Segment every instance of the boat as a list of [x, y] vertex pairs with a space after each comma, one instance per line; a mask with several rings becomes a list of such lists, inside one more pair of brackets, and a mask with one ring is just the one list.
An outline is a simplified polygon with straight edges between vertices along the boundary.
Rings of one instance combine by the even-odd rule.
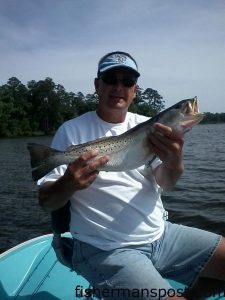
[[[83, 277], [72, 270], [72, 253], [73, 239], [69, 232], [70, 210], [70, 202], [63, 207], [51, 213], [52, 234], [43, 235], [20, 244], [8, 250], [0, 255], [0, 300], [10, 300], [14, 299], [19, 300], [73, 300], [77, 299], [84, 300], [97, 300], [98, 298], [93, 296], [93, 290], [88, 281]], [[168, 279], [172, 287], [170, 294], [175, 290], [184, 291], [185, 286], [180, 283]], [[217, 295], [206, 298], [212, 300], [221, 299], [225, 300], [224, 291], [223, 295]]]
[[[82, 296], [82, 291], [89, 288], [89, 283], [81, 276], [77, 274], [68, 267], [61, 263], [57, 257], [54, 249], [52, 245], [53, 238], [53, 234], [48, 234], [27, 241], [5, 252], [0, 255], [0, 300], [6, 300], [11, 299], [26, 300], [30, 299], [34, 300], [38, 299], [43, 300], [54, 300], [85, 299], [89, 299]], [[66, 233], [62, 236], [65, 237], [70, 238], [70, 233]]]
[[[52, 243], [54, 240], [54, 234], [47, 234], [27, 241], [16, 246], [1, 254], [0, 257], [0, 299], [3, 300], [15, 299], [20, 300], [26, 300], [30, 299], [35, 300], [60, 300], [89, 299], [98, 300], [94, 297], [87, 291], [92, 291], [88, 281], [80, 275], [75, 272], [67, 265], [61, 262], [59, 258], [57, 257], [56, 248]], [[184, 289], [183, 285], [174, 281], [170, 281], [170, 282], [174, 289]], [[72, 239], [70, 233], [65, 233], [61, 235], [64, 240]], [[219, 296], [212, 296], [206, 299], [225, 299], [224, 295]]]

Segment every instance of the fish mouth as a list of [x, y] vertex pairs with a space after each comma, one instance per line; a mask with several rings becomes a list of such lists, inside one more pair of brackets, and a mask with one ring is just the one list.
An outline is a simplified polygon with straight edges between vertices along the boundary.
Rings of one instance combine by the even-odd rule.
[[198, 101], [198, 99], [196, 95], [194, 98], [189, 100], [184, 103], [181, 109], [181, 113], [183, 114], [184, 118], [181, 123], [181, 126], [184, 128], [189, 128], [198, 123], [204, 118], [204, 114], [199, 112]]

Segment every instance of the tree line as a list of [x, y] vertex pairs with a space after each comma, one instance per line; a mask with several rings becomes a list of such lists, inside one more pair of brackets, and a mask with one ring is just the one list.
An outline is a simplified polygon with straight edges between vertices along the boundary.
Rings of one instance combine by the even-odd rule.
[[[88, 94], [85, 95], [81, 92], [74, 93], [66, 91], [62, 85], [54, 83], [52, 79], [47, 77], [43, 80], [38, 81], [32, 80], [25, 85], [16, 77], [10, 77], [5, 85], [0, 86], [0, 137], [26, 136], [45, 135], [53, 134], [60, 125], [65, 121], [91, 110], [95, 110], [98, 102], [98, 98], [96, 93]], [[165, 108], [165, 102], [160, 94], [156, 90], [149, 88], [144, 90], [139, 87], [135, 100], [130, 107], [130, 111], [151, 117], [155, 115]], [[225, 114], [213, 114], [207, 113], [207, 122], [225, 122]]]
[[[67, 92], [63, 86], [59, 84], [55, 84], [51, 78], [47, 78], [43, 80], [37, 81], [31, 80], [26, 85], [22, 84], [20, 80], [15, 77], [11, 77], [7, 82], [7, 84], [0, 86], [0, 137], [20, 136], [43, 135], [53, 134], [60, 125], [65, 121], [91, 110], [95, 110], [98, 102], [98, 98], [96, 93], [84, 95], [82, 92], [75, 93], [71, 92]], [[145, 115], [153, 116], [164, 108], [164, 102], [158, 92], [149, 88], [144, 91], [139, 87], [136, 99], [130, 108], [131, 111]]]

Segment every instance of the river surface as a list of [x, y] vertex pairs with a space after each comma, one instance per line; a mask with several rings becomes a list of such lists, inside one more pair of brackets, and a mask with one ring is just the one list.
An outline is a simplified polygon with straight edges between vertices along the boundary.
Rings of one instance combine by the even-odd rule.
[[[225, 124], [218, 124], [214, 125], [199, 125], [193, 128], [191, 132], [187, 133], [185, 138], [184, 155], [185, 170], [182, 176], [173, 190], [164, 194], [163, 199], [164, 204], [169, 213], [169, 219], [174, 222], [194, 226], [216, 232], [225, 235]], [[37, 196], [37, 188], [31, 177], [31, 172], [28, 152], [26, 146], [27, 142], [34, 142], [49, 145], [51, 142], [51, 137], [32, 137], [24, 138], [0, 139], [0, 253], [20, 243], [43, 234], [51, 233], [49, 214], [41, 209], [38, 205]]]

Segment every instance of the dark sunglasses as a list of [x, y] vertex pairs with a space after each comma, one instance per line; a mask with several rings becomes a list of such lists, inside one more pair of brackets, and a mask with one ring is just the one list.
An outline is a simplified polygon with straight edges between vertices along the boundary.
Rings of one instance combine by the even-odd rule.
[[125, 87], [130, 87], [134, 86], [137, 82], [137, 79], [132, 77], [125, 77], [121, 79], [118, 79], [117, 76], [113, 75], [107, 75], [109, 74], [105, 75], [100, 76], [100, 77], [103, 81], [106, 84], [111, 85], [115, 85], [119, 82]]

